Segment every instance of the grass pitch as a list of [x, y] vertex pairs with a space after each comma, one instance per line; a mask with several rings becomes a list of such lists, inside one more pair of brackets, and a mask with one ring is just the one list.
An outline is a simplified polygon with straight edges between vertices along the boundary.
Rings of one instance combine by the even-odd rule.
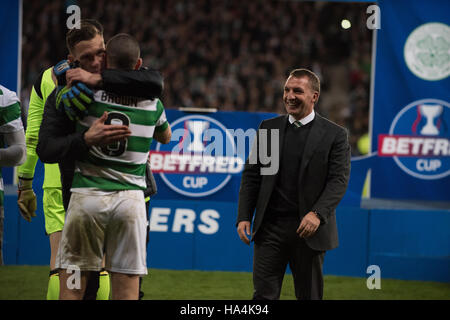
[[[249, 300], [252, 296], [252, 274], [245, 272], [222, 272], [184, 271], [149, 269], [149, 274], [143, 280], [144, 299], [159, 300]], [[361, 278], [334, 276], [325, 276], [324, 293], [324, 299], [331, 300], [414, 300], [450, 300], [450, 284], [446, 283], [381, 279], [381, 289], [369, 290], [366, 285], [366, 278]], [[1, 266], [0, 271], [0, 300], [42, 300], [46, 298], [49, 268], [45, 266]], [[282, 300], [291, 300], [295, 299], [292, 275], [286, 275], [284, 281], [281, 297]]]

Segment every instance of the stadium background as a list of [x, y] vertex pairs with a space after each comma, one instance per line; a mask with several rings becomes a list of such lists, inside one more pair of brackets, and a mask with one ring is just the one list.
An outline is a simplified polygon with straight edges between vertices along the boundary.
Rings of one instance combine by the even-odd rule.
[[[372, 2], [348, 3], [344, 1], [320, 2], [282, 1], [135, 1], [22, 1], [21, 50], [17, 53], [20, 81], [12, 80], [14, 72], [2, 70], [0, 76], [7, 75], [11, 89], [17, 82], [23, 108], [27, 106], [32, 83], [40, 71], [65, 57], [66, 6], [73, 4], [80, 6], [82, 17], [97, 18], [105, 27], [105, 40], [119, 32], [126, 32], [135, 36], [141, 44], [144, 65], [160, 69], [165, 78], [163, 101], [170, 121], [193, 114], [175, 110], [181, 107], [217, 108], [219, 112], [206, 114], [229, 128], [255, 128], [262, 119], [284, 112], [281, 98], [284, 79], [290, 70], [299, 66], [308, 67], [320, 75], [323, 90], [317, 108], [319, 113], [349, 129], [352, 152], [352, 174], [349, 190], [337, 211], [340, 247], [326, 254], [324, 274], [366, 277], [368, 265], [380, 265], [383, 278], [426, 280], [450, 282], [450, 250], [448, 194], [437, 202], [422, 201], [419, 205], [411, 205], [401, 201], [374, 202], [361, 197], [368, 170], [376, 159], [371, 151], [376, 151], [376, 145], [366, 142], [371, 133], [370, 122], [371, 86], [374, 80], [374, 31], [366, 28], [367, 8]], [[201, 198], [190, 198], [174, 191], [156, 174], [159, 192], [152, 201], [152, 207], [167, 214], [166, 227], [151, 231], [148, 264], [153, 269], [251, 271], [251, 250], [239, 242], [234, 226], [239, 176], [234, 176], [224, 189], [214, 195]], [[46, 265], [49, 257], [48, 243], [43, 230], [42, 201], [38, 202], [38, 216], [31, 225], [17, 217], [15, 185], [7, 185], [5, 208], [5, 263]], [[219, 214], [219, 230], [211, 236], [198, 230], [201, 212], [214, 208]], [[174, 214], [181, 208], [196, 218], [193, 231], [188, 230], [186, 225], [181, 225], [179, 232], [174, 232]], [[35, 177], [35, 191], [41, 201], [42, 167], [39, 163]], [[343, 29], [340, 24], [344, 18], [351, 22], [351, 28]], [[13, 172], [6, 170], [5, 181], [12, 183]], [[444, 1], [435, 0], [435, 8], [443, 5]], [[13, 8], [16, 1], [9, 1]]]

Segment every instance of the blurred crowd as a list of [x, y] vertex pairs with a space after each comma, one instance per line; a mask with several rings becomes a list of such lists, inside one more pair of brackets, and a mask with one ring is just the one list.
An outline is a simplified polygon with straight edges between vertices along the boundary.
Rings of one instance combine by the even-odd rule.
[[[349, 129], [353, 155], [359, 155], [365, 152], [357, 143], [368, 132], [372, 31], [366, 28], [366, 13], [367, 3], [352, 3], [254, 0], [250, 1], [228, 0], [123, 0], [36, 1], [24, 0], [23, 5], [22, 100], [26, 103], [33, 83], [40, 72], [67, 56], [65, 41], [67, 15], [65, 9], [68, 5], [75, 4], [81, 7], [81, 18], [94, 18], [103, 23], [105, 40], [120, 32], [126, 32], [136, 37], [141, 46], [141, 54], [145, 65], [160, 70], [165, 80], [165, 87], [162, 99], [166, 108], [191, 107], [216, 108], [221, 111], [284, 112], [282, 89], [288, 73], [294, 68], [303, 67], [309, 68], [318, 74], [322, 83], [322, 92], [316, 111]], [[341, 19], [348, 19], [352, 25], [347, 31], [341, 28]]]

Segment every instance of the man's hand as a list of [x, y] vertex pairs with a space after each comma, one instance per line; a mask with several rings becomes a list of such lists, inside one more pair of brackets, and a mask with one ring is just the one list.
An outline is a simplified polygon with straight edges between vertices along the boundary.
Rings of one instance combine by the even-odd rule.
[[69, 119], [73, 121], [83, 119], [88, 113], [87, 109], [88, 105], [93, 102], [93, 93], [85, 84], [81, 83], [76, 83], [72, 88], [67, 86], [57, 92], [56, 101], [56, 109], [63, 108]]
[[35, 212], [37, 208], [36, 196], [32, 188], [32, 179], [24, 179], [19, 177], [18, 195], [18, 199], [17, 204], [18, 202], [19, 211], [22, 216], [26, 221], [31, 222], [32, 217], [36, 216]]
[[129, 137], [131, 135], [131, 131], [129, 130], [128, 126], [122, 125], [116, 125], [104, 124], [109, 114], [105, 111], [101, 117], [94, 122], [91, 126], [84, 134], [84, 139], [87, 146], [105, 146]]
[[314, 212], [310, 212], [304, 216], [296, 232], [300, 237], [305, 238], [311, 237], [317, 230], [319, 228], [320, 224], [320, 220], [316, 215]]
[[94, 74], [80, 68], [74, 68], [66, 71], [66, 78], [67, 84], [68, 86], [72, 86], [74, 82], [81, 82], [92, 88], [99, 87], [100, 87], [102, 80], [101, 74]]
[[245, 244], [249, 245], [250, 243], [250, 239], [249, 239], [251, 228], [251, 222], [249, 221], [242, 221], [238, 223], [237, 232], [239, 236], [239, 237]]

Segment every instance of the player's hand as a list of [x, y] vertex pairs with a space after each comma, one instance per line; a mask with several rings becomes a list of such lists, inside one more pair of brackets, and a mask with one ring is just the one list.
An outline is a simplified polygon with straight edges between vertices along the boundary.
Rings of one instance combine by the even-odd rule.
[[250, 239], [249, 239], [251, 228], [251, 222], [249, 221], [242, 221], [238, 223], [237, 232], [239, 236], [239, 237], [245, 244], [249, 245], [250, 243]]
[[19, 211], [22, 216], [26, 221], [31, 222], [31, 219], [36, 216], [35, 212], [37, 208], [36, 196], [32, 188], [32, 179], [27, 179], [19, 178], [18, 197], [18, 202]]
[[81, 82], [92, 88], [99, 87], [102, 81], [102, 79], [101, 74], [97, 74], [91, 73], [81, 68], [72, 68], [72, 69], [66, 71], [66, 78], [67, 84], [68, 86], [72, 86], [75, 82]]
[[77, 83], [72, 87], [65, 87], [57, 93], [56, 100], [56, 109], [63, 108], [66, 114], [71, 121], [83, 119], [88, 113], [87, 109], [88, 105], [93, 102], [93, 93], [85, 84], [81, 83]]
[[93, 123], [89, 129], [84, 133], [84, 139], [87, 146], [105, 146], [116, 142], [124, 139], [130, 136], [131, 132], [127, 125], [120, 125], [104, 124], [109, 114], [105, 111], [101, 117], [95, 121]]
[[304, 216], [296, 232], [300, 237], [305, 238], [311, 237], [311, 236], [315, 234], [320, 225], [320, 220], [316, 215], [314, 212], [310, 212]]

